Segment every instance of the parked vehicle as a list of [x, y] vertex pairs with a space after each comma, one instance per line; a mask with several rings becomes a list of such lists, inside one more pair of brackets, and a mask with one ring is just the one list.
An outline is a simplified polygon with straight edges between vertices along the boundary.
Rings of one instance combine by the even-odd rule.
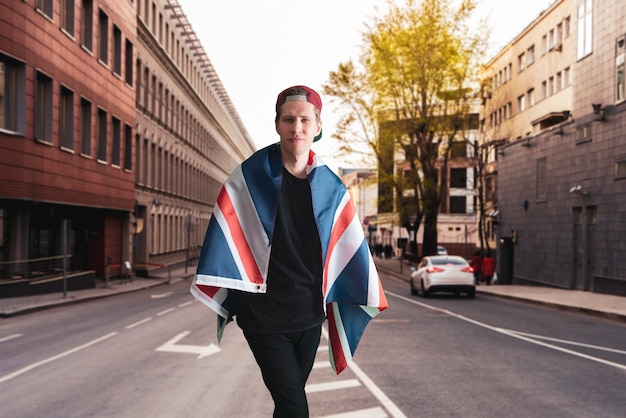
[[448, 255], [447, 249], [446, 248], [442, 246], [438, 246], [437, 249], [438, 256], [439, 255]]
[[450, 292], [455, 295], [459, 295], [464, 292], [468, 298], [474, 298], [476, 292], [473, 271], [467, 260], [459, 256], [441, 255], [437, 256], [428, 256], [424, 257], [416, 269], [412, 271], [410, 278], [411, 294], [426, 297], [431, 293], [442, 292]]

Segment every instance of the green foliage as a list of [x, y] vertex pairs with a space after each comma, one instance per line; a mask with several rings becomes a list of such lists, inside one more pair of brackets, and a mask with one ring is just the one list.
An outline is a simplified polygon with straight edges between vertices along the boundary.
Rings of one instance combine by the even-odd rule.
[[[476, 0], [405, 0], [402, 5], [388, 0], [386, 14], [375, 19], [363, 35], [364, 52], [360, 62], [362, 71], [352, 61], [339, 65], [338, 70], [330, 73], [330, 80], [323, 90], [325, 94], [334, 97], [349, 110], [342, 122], [337, 137], [345, 139], [357, 125], [377, 159], [379, 172], [379, 181], [396, 190], [395, 210], [399, 212], [402, 225], [416, 232], [423, 216], [424, 222], [424, 255], [437, 251], [437, 215], [445, 179], [440, 179], [439, 173], [446, 173], [453, 143], [464, 140], [468, 124], [469, 104], [478, 85], [477, 78], [480, 58], [485, 49], [487, 32], [470, 26], [472, 12], [476, 5]], [[396, 150], [403, 152], [406, 164], [401, 173], [394, 173], [394, 159]], [[407, 199], [407, 189], [413, 191]]]

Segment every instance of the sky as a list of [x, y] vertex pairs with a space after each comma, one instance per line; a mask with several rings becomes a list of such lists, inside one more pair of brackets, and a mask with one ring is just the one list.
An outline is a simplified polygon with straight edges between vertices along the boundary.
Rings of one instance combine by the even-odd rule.
[[[362, 34], [375, 17], [383, 17], [386, 0], [230, 0], [226, 1], [204, 0], [178, 0], [218, 75], [249, 134], [258, 148], [277, 142], [278, 137], [274, 129], [275, 101], [279, 92], [292, 85], [304, 84], [320, 92], [322, 84], [326, 83], [330, 72], [336, 70], [339, 64], [352, 59], [357, 61], [361, 54]], [[516, 2], [501, 0], [478, 0], [479, 6], [474, 16], [486, 18], [492, 31], [491, 43], [494, 53], [517, 35], [555, 0], [527, 0]], [[324, 136], [312, 149], [333, 169], [354, 166], [353, 162], [335, 158], [336, 149], [330, 136], [340, 111], [322, 96], [323, 103], [322, 116]], [[405, 0], [396, 0], [396, 4], [404, 4]]]

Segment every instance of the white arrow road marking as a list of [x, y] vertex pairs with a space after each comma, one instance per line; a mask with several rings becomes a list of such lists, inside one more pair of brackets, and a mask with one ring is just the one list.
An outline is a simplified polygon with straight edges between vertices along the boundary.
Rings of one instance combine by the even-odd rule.
[[212, 343], [207, 346], [175, 344], [190, 333], [190, 331], [184, 331], [161, 346], [154, 351], [185, 353], [198, 354], [197, 360], [203, 358], [221, 351], [219, 347]]

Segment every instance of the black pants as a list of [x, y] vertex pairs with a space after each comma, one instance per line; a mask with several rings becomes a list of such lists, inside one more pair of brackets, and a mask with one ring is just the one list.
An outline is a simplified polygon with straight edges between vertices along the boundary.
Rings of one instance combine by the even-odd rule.
[[308, 403], [305, 391], [305, 385], [313, 365], [320, 340], [322, 324], [304, 331], [289, 333], [257, 333], [244, 330], [244, 334], [261, 371], [264, 382], [275, 403], [274, 418], [305, 418], [309, 417]]

